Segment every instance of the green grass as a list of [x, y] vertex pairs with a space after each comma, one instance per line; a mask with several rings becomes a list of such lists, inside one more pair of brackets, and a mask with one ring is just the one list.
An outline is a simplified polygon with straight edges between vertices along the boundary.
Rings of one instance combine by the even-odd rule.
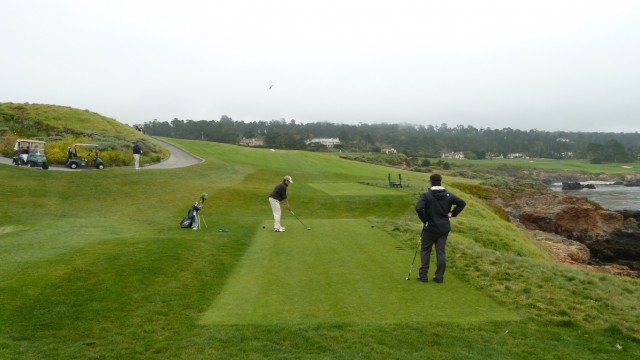
[[136, 132], [133, 129], [115, 120], [87, 110], [82, 110], [70, 107], [45, 104], [15, 103], [0, 103], [0, 112], [8, 116], [14, 115], [21, 121], [30, 121], [32, 128], [37, 123], [44, 127], [72, 129], [79, 132], [110, 132], [118, 135], [129, 136]]
[[327, 194], [337, 196], [360, 196], [365, 195], [369, 196], [373, 195], [388, 196], [394, 196], [401, 195], [400, 192], [389, 189], [350, 183], [324, 183], [314, 184], [310, 184], [310, 186]]
[[[440, 296], [443, 287], [436, 283], [419, 287], [404, 280], [407, 274], [407, 259], [412, 257], [412, 249], [407, 249], [383, 231], [370, 226], [367, 221], [359, 219], [334, 219], [305, 222], [312, 230], [290, 221], [286, 234], [263, 231], [258, 234], [220, 295], [205, 314], [202, 323], [209, 324], [347, 323], [392, 323], [453, 321], [460, 322], [500, 320], [516, 320], [516, 316], [477, 291], [472, 290], [453, 276], [447, 278], [447, 293], [457, 301]], [[421, 297], [430, 297], [432, 308], [423, 310], [424, 304], [413, 301]], [[417, 320], [414, 315], [422, 311], [425, 317]]]
[[[207, 160], [203, 163], [183, 169], [107, 169], [103, 171], [67, 172], [0, 166], [0, 359], [132, 359], [141, 358], [184, 359], [358, 359], [532, 359], [628, 359], [640, 356], [640, 285], [638, 281], [574, 269], [557, 263], [521, 230], [506, 222], [485, 201], [450, 187], [470, 205], [453, 223], [445, 285], [405, 280], [415, 250], [419, 226], [412, 208], [429, 174], [402, 172], [403, 180], [414, 185], [399, 190], [363, 184], [385, 184], [390, 169], [341, 159], [331, 154], [261, 150], [194, 141], [172, 140]], [[293, 176], [295, 182], [288, 190], [293, 210], [312, 230], [308, 230], [286, 211], [283, 215], [286, 234], [263, 230], [261, 224], [272, 227], [267, 195], [285, 174]], [[208, 227], [198, 231], [179, 229], [179, 221], [202, 192], [210, 194], [203, 213]], [[444, 186], [469, 182], [445, 176]]]
[[[0, 132], [0, 155], [11, 157], [15, 155], [13, 148], [16, 140], [20, 138], [25, 139], [30, 138], [46, 141], [46, 156], [49, 164], [66, 165], [67, 151], [69, 147], [76, 143], [94, 143], [99, 145], [100, 157], [107, 167], [118, 166], [128, 166], [134, 164], [131, 149], [134, 141], [139, 141], [143, 148], [142, 163], [155, 163], [168, 156], [168, 152], [154, 140], [131, 127], [112, 119], [87, 110], [82, 110], [64, 106], [22, 103], [22, 104], [0, 102], [0, 129], [5, 128], [10, 131]], [[86, 158], [87, 151], [78, 148], [78, 155]]]
[[532, 158], [530, 159], [504, 159], [482, 160], [468, 160], [446, 159], [456, 167], [486, 167], [491, 168], [509, 166], [532, 169], [547, 170], [569, 171], [576, 172], [614, 174], [637, 174], [640, 167], [640, 162], [624, 163], [614, 163], [592, 164], [586, 160], [560, 160], [550, 159]]

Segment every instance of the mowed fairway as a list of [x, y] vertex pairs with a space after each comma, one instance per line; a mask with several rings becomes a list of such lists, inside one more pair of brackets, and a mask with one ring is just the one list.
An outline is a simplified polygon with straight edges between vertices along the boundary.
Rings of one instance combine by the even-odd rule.
[[[470, 194], [472, 180], [446, 175], [445, 185], [468, 202], [466, 210], [454, 220], [448, 247], [448, 265], [444, 285], [415, 281], [420, 261], [416, 259], [410, 281], [406, 280], [421, 229], [413, 207], [430, 174], [399, 170], [406, 185], [401, 190], [387, 187], [388, 168], [342, 159], [336, 154], [248, 148], [200, 141], [170, 140], [206, 160], [198, 165], [173, 169], [108, 167], [101, 171], [56, 171], [0, 165], [0, 359], [490, 359], [631, 359], [640, 357], [640, 341], [635, 336], [638, 328], [640, 287], [636, 280], [582, 271], [560, 265], [518, 228], [499, 216], [487, 202]], [[288, 191], [290, 205], [303, 224], [288, 211], [283, 211], [284, 233], [273, 233], [268, 195], [286, 174], [295, 180]], [[209, 197], [201, 214], [208, 224], [199, 231], [179, 228], [180, 220], [204, 191]]]
[[[483, 295], [458, 281], [453, 274], [448, 276], [446, 286], [433, 283], [426, 284], [405, 279], [415, 250], [404, 248], [384, 231], [371, 227], [367, 221], [360, 219], [305, 220], [308, 230], [294, 219], [288, 219], [286, 233], [277, 233], [267, 230], [259, 232], [222, 291], [202, 318], [203, 324], [248, 324], [336, 322], [364, 323], [431, 321], [448, 321], [463, 322], [483, 320], [515, 320], [516, 316], [502, 308]], [[417, 273], [418, 259], [412, 277]]]
[[327, 194], [335, 196], [365, 196], [378, 195], [399, 196], [402, 194], [397, 191], [387, 189], [383, 189], [365, 185], [352, 183], [311, 183], [310, 186]]

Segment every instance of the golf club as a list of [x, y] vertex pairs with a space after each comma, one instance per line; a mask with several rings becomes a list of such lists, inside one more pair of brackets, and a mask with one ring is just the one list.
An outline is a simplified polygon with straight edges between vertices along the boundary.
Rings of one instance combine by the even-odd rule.
[[425, 224], [422, 229], [421, 233], [416, 250], [414, 254], [413, 260], [410, 267], [408, 275], [406, 279], [406, 280], [410, 280], [412, 269], [419, 250], [420, 250], [423, 232], [424, 232], [424, 228], [426, 227], [426, 224]]
[[306, 226], [295, 214], [292, 210], [289, 210], [294, 217], [308, 230], [311, 230], [311, 228]]

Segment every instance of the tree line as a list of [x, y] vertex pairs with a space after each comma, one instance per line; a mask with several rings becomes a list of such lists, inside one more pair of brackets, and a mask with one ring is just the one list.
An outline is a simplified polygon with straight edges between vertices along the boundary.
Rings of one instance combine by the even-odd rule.
[[379, 152], [384, 148], [392, 148], [409, 156], [439, 157], [443, 153], [463, 153], [466, 159], [481, 159], [491, 156], [505, 156], [516, 154], [523, 154], [529, 157], [560, 159], [586, 159], [592, 162], [628, 162], [636, 160], [640, 151], [640, 136], [638, 132], [628, 133], [576, 132], [531, 130], [478, 128], [460, 125], [451, 127], [444, 123], [437, 125], [392, 124], [388, 123], [369, 124], [361, 123], [355, 125], [320, 122], [301, 124], [293, 120], [254, 121], [250, 122], [236, 121], [224, 115], [218, 120], [182, 120], [175, 118], [171, 122], [154, 120], [143, 124], [144, 132], [150, 135], [238, 144], [244, 139], [257, 138], [263, 140], [265, 147], [284, 149], [303, 149], [315, 151], [327, 151], [326, 147], [320, 144], [307, 142], [314, 138], [338, 138], [341, 142], [333, 149], [354, 152]]

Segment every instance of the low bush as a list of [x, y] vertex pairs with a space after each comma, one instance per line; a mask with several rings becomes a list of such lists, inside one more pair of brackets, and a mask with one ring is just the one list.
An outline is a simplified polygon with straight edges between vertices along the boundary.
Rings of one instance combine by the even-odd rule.
[[144, 153], [144, 162], [149, 163], [158, 162], [168, 156], [168, 152], [148, 137], [126, 125], [92, 112], [68, 107], [49, 105], [0, 103], [0, 154], [6, 157], [13, 157], [15, 153], [13, 147], [17, 138], [40, 140], [47, 142], [46, 154], [49, 164], [66, 165], [67, 149], [75, 143], [90, 143], [99, 145], [100, 156], [107, 166], [127, 166], [133, 164], [132, 147], [134, 142], [139, 141]]

